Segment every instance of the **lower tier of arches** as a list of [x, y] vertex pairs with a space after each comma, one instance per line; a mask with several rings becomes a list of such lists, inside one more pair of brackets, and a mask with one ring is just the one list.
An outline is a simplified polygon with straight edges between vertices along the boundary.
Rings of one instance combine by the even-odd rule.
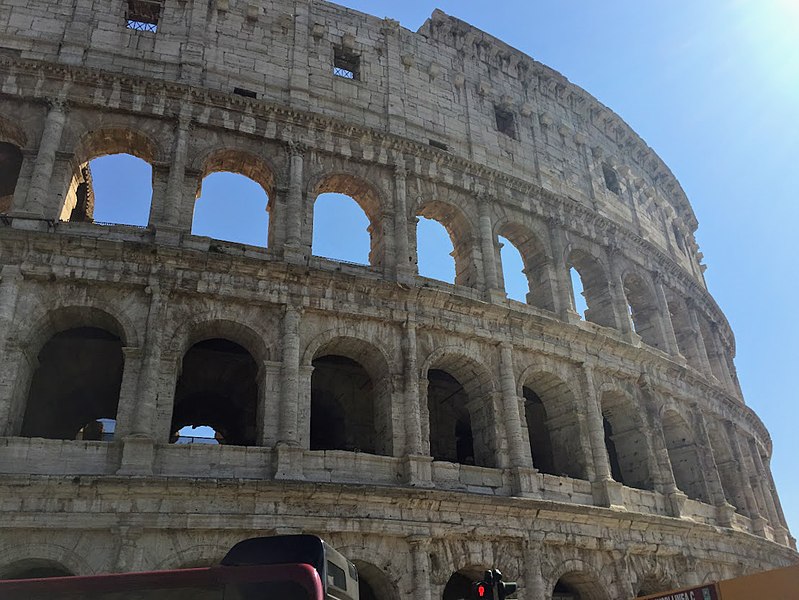
[[239, 540], [254, 536], [305, 532], [320, 535], [357, 564], [363, 583], [361, 598], [380, 600], [454, 600], [462, 597], [462, 586], [488, 568], [499, 568], [508, 580], [519, 581], [519, 600], [569, 598], [573, 600], [622, 599], [793, 564], [797, 553], [751, 535], [636, 513], [528, 499], [483, 497], [451, 491], [398, 489], [377, 486], [216, 479], [212, 480], [147, 478], [4, 476], [0, 481], [0, 504], [4, 518], [0, 533], [0, 578], [117, 572], [212, 566]]

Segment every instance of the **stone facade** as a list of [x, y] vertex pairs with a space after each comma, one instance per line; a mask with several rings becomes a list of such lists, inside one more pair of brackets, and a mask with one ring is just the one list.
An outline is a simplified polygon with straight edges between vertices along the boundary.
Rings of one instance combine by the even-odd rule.
[[[318, 532], [357, 563], [366, 586], [362, 599], [459, 598], [464, 580], [493, 565], [521, 584], [521, 599], [542, 600], [557, 592], [585, 600], [621, 598], [787, 564], [798, 560], [769, 471], [771, 438], [743, 400], [733, 364], [734, 336], [704, 283], [692, 209], [669, 169], [619, 117], [559, 74], [477, 29], [437, 11], [418, 32], [320, 0], [23, 1], [0, 4], [0, 479], [0, 577], [61, 572], [82, 574], [201, 565], [217, 561], [234, 542], [257, 534]], [[194, 203], [203, 178], [216, 171], [235, 171], [260, 183], [270, 199], [268, 249], [244, 246], [190, 234]], [[122, 151], [148, 161], [153, 169], [152, 205], [147, 228], [92, 223], [90, 159]], [[371, 221], [370, 266], [350, 265], [312, 256], [313, 201], [323, 192], [344, 192], [356, 200]], [[415, 223], [419, 215], [441, 221], [453, 239], [457, 275], [454, 286], [417, 276]], [[526, 304], [506, 299], [497, 236], [511, 240], [523, 256], [530, 289]], [[190, 423], [213, 425], [225, 444], [174, 444], [177, 429]], [[579, 271], [588, 308], [584, 321], [575, 311], [569, 270]], [[95, 437], [90, 428], [100, 418], [116, 420], [114, 436]]]

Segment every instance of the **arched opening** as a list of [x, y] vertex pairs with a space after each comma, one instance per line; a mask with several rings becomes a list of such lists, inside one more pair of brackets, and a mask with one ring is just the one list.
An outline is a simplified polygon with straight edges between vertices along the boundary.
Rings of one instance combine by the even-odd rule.
[[526, 302], [530, 291], [530, 285], [527, 278], [521, 253], [506, 237], [499, 236], [498, 240], [501, 247], [500, 251], [502, 268], [501, 272], [505, 291], [509, 298], [521, 302]]
[[701, 362], [699, 348], [697, 339], [699, 332], [695, 331], [691, 324], [691, 320], [688, 311], [689, 309], [684, 299], [678, 294], [672, 290], [667, 289], [666, 294], [669, 313], [679, 352], [685, 357], [694, 368], [700, 369]]
[[653, 347], [663, 349], [664, 345], [662, 338], [659, 320], [660, 316], [657, 304], [651, 292], [638, 276], [630, 274], [624, 278], [624, 291], [629, 307], [631, 322], [634, 330], [641, 338], [643, 342]]
[[444, 588], [442, 600], [460, 600], [468, 598], [472, 598], [472, 583], [482, 579], [484, 574], [490, 567], [471, 566], [459, 570], [451, 575]]
[[521, 393], [524, 399], [525, 418], [533, 461], [535, 468], [544, 473], [581, 479], [586, 479], [585, 453], [582, 447], [580, 429], [576, 416], [576, 405], [574, 396], [568, 385], [556, 376], [549, 373], [539, 372], [527, 377]]
[[376, 394], [372, 379], [366, 369], [357, 361], [341, 355], [323, 355], [313, 360], [313, 371], [311, 383], [311, 416], [310, 427], [311, 437], [310, 450], [342, 450], [386, 455], [386, 445], [383, 440], [378, 441], [378, 433], [375, 416]]
[[65, 195], [59, 219], [65, 221], [146, 226], [149, 221], [153, 188], [153, 173], [151, 165], [156, 160], [158, 153], [152, 141], [142, 134], [134, 131], [113, 128], [93, 131], [82, 138], [76, 147], [72, 173]]
[[663, 431], [675, 481], [678, 488], [690, 498], [704, 502], [708, 501], [705, 482], [699, 458], [699, 450], [689, 426], [681, 416], [675, 411], [667, 411], [662, 417]]
[[269, 227], [269, 198], [261, 185], [243, 175], [230, 172], [214, 172], [203, 178], [196, 201], [191, 231], [193, 235], [207, 236], [215, 239], [267, 248]]
[[348, 174], [333, 174], [323, 178], [314, 187], [310, 195], [313, 200], [313, 225], [312, 254], [336, 260], [381, 267], [384, 261], [385, 243], [382, 221], [382, 201], [376, 189], [368, 182], [358, 177]]
[[[583, 315], [586, 320], [607, 327], [616, 327], [616, 321], [607, 277], [599, 262], [583, 250], [575, 250], [569, 255], [568, 267], [576, 271], [579, 276], [580, 284], [585, 302], [585, 309]], [[575, 292], [575, 311], [579, 312], [581, 305]]]
[[[472, 228], [464, 213], [454, 205], [438, 201], [432, 201], [421, 205], [417, 210], [417, 217], [435, 221], [445, 228], [448, 234], [452, 249], [451, 255], [455, 264], [455, 274], [452, 280], [456, 285], [473, 286], [477, 285], [477, 272], [474, 262], [473, 241]], [[433, 227], [428, 224], [420, 231], [417, 225], [417, 261], [420, 267], [420, 274], [424, 274], [430, 266], [437, 264], [431, 261], [430, 256], [438, 256], [439, 265], [445, 252], [449, 247], [440, 241], [435, 245], [429, 240], [422, 240], [423, 244], [420, 248], [418, 237], [420, 233], [424, 233]], [[437, 271], [441, 276], [446, 272], [442, 269]], [[425, 271], [421, 269], [421, 265], [425, 265]], [[419, 225], [423, 222], [420, 218]]]
[[454, 284], [456, 271], [454, 256], [454, 249], [449, 234], [444, 226], [437, 221], [423, 217], [417, 217], [417, 255], [418, 275]]
[[215, 151], [203, 161], [200, 183], [196, 192], [192, 229], [192, 233], [216, 239], [262, 247], [269, 246], [269, 212], [274, 191], [274, 177], [272, 168], [257, 156], [238, 150], [227, 149]]
[[370, 223], [368, 217], [355, 200], [343, 194], [325, 193], [318, 196], [314, 205], [314, 218], [312, 251], [314, 255], [339, 261], [369, 265], [372, 259], [370, 251]]
[[398, 600], [398, 593], [396, 587], [391, 581], [385, 572], [373, 564], [362, 561], [356, 560], [354, 562], [358, 572], [359, 588], [359, 600]]
[[21, 429], [21, 436], [60, 439], [108, 440], [112, 438], [112, 424], [116, 418], [124, 361], [120, 337], [104, 329], [93, 327], [76, 327], [56, 333], [44, 345], [38, 355], [39, 365], [32, 378]]
[[14, 144], [6, 142], [0, 142], [0, 213], [6, 213], [11, 209], [14, 195], [22, 164], [23, 158], [20, 148]]
[[636, 597], [642, 597], [668, 591], [678, 587], [672, 583], [654, 575], [650, 575], [641, 579]]
[[212, 338], [195, 343], [183, 357], [181, 373], [176, 386], [170, 441], [174, 443], [213, 443], [243, 446], [256, 445], [259, 386], [257, 381], [258, 367], [252, 355], [241, 345], [223, 338]]
[[653, 483], [650, 471], [649, 449], [641, 420], [638, 416], [640, 412], [626, 396], [616, 392], [606, 392], [602, 397], [601, 402], [606, 449], [608, 454], [612, 475], [615, 480], [629, 487], [647, 490], [653, 490]]
[[532, 232], [521, 226], [508, 223], [499, 229], [500, 241], [503, 245], [501, 251], [502, 272], [505, 280], [505, 288], [509, 297], [546, 310], [554, 311], [554, 296], [552, 262], [548, 256], [544, 246]]
[[571, 572], [561, 576], [555, 585], [552, 594], [552, 600], [609, 600], [609, 596], [594, 576], [590, 574], [582, 572]]
[[572, 286], [572, 298], [573, 308], [580, 318], [585, 320], [588, 307], [586, 301], [585, 292], [580, 274], [574, 267], [570, 267], [569, 271], [570, 279]]
[[70, 576], [75, 574], [62, 565], [54, 561], [43, 559], [25, 559], [14, 563], [2, 569], [0, 579], [6, 580], [15, 579], [25, 579], [59, 577]]
[[458, 354], [440, 358], [427, 369], [427, 400], [430, 453], [434, 460], [486, 467], [496, 467], [496, 442], [494, 435], [493, 383], [488, 372], [470, 359]]

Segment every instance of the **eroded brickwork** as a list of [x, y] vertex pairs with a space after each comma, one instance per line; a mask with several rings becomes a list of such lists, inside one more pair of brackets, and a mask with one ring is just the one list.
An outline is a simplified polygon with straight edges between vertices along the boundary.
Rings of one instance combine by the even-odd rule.
[[[0, 5], [0, 435], [0, 576], [138, 570], [210, 564], [239, 539], [259, 534], [307, 531], [321, 534], [355, 561], [374, 598], [457, 598], [462, 579], [493, 565], [521, 583], [520, 598], [542, 600], [556, 592], [584, 599], [620, 598], [786, 564], [797, 559], [769, 470], [771, 440], [761, 422], [744, 403], [733, 365], [734, 341], [726, 319], [705, 289], [692, 209], [669, 169], [623, 121], [564, 77], [479, 30], [437, 11], [417, 32], [322, 1], [168, 0], [132, 28], [129, 2], [31, 0]], [[193, 208], [205, 175], [233, 171], [257, 181], [269, 197], [268, 249], [191, 235]], [[154, 171], [150, 217], [147, 228], [94, 224], [89, 160], [122, 151], [147, 161]], [[312, 254], [314, 200], [322, 192], [343, 192], [356, 200], [370, 220], [371, 248], [368, 267], [326, 260]], [[416, 219], [421, 216], [441, 221], [453, 240], [456, 274], [454, 286], [417, 276]], [[531, 289], [524, 304], [505, 298], [498, 235], [510, 240], [521, 252]], [[180, 443], [180, 430], [198, 424], [214, 428], [217, 443]], [[575, 312], [569, 268], [579, 271], [588, 308], [584, 320]]]

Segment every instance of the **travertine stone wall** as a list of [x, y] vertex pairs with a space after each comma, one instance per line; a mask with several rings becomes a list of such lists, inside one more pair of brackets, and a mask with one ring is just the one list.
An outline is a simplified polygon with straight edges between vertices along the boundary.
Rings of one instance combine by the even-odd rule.
[[[584, 598], [619, 598], [790, 563], [797, 559], [769, 470], [771, 438], [755, 414], [744, 403], [733, 365], [734, 340], [727, 321], [705, 288], [692, 208], [668, 168], [619, 117], [559, 74], [469, 25], [436, 11], [418, 32], [322, 1], [165, 0], [155, 33], [126, 28], [127, 2], [33, 0], [0, 4], [0, 145], [16, 166], [4, 173], [0, 253], [0, 577], [42, 567], [76, 573], [192, 566], [216, 561], [237, 540], [260, 533], [319, 532], [352, 558], [378, 598], [441, 598], [450, 576], [495, 566], [522, 583], [521, 599], [548, 599], [559, 580]], [[259, 183], [270, 199], [267, 249], [191, 235], [193, 208], [204, 176], [219, 171], [237, 172]], [[153, 167], [152, 211], [146, 228], [91, 223], [93, 198], [76, 212], [90, 159], [119, 152], [135, 155]], [[220, 405], [241, 442], [215, 445], [171, 443], [198, 364], [205, 387], [224, 391], [224, 373], [212, 372], [214, 352], [225, 354], [247, 403]], [[327, 260], [312, 254], [314, 200], [325, 191], [353, 196], [370, 220], [371, 252], [366, 267]], [[439, 220], [452, 236], [457, 273], [454, 286], [417, 276], [416, 220], [419, 215]], [[56, 432], [29, 411], [59, 400], [61, 430], [79, 431], [70, 419], [104, 417], [109, 396], [116, 407], [114, 436], [98, 442]], [[498, 235], [519, 248], [531, 286], [526, 304], [505, 298]], [[574, 310], [569, 267], [579, 270], [589, 308], [584, 321]], [[332, 413], [344, 429], [340, 438], [321, 438], [316, 424], [336, 406], [330, 396], [345, 404]], [[333, 76], [336, 52], [358, 58], [357, 80]], [[109, 348], [102, 377], [92, 377], [89, 348]]]

